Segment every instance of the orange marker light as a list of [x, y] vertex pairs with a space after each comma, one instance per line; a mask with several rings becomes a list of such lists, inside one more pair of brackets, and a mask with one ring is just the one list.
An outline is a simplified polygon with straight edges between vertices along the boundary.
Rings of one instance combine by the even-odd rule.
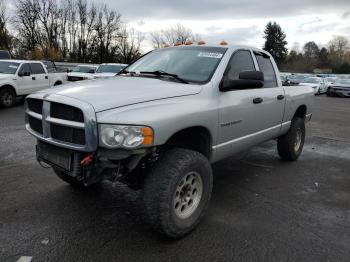
[[227, 42], [223, 40], [223, 41], [220, 42], [220, 45], [228, 45], [228, 43]]
[[167, 48], [171, 46], [167, 44], [163, 46], [165, 47], [163, 48]]
[[188, 41], [184, 44], [187, 45], [192, 45], [194, 43], [192, 41]]
[[175, 45], [175, 46], [179, 46], [182, 45], [182, 42], [178, 41]]
[[153, 131], [151, 128], [147, 127], [145, 127], [141, 128], [141, 129], [144, 136], [143, 146], [144, 145], [152, 145], [153, 143], [154, 138]]
[[207, 43], [205, 41], [201, 40], [198, 42], [198, 45], [205, 45]]

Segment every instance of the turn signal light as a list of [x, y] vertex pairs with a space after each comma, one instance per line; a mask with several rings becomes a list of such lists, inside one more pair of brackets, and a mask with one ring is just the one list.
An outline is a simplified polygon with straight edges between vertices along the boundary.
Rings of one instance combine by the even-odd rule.
[[151, 128], [147, 127], [142, 127], [144, 128], [141, 128], [144, 138], [143, 143], [143, 145], [152, 145], [153, 143], [153, 137], [154, 139], [153, 130]]

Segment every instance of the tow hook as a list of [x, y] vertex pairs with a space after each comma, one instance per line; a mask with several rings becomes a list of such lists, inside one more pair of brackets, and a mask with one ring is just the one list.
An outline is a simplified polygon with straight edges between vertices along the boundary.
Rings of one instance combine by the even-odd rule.
[[89, 155], [87, 156], [80, 161], [80, 165], [83, 167], [85, 167], [91, 164], [93, 160], [93, 155]]

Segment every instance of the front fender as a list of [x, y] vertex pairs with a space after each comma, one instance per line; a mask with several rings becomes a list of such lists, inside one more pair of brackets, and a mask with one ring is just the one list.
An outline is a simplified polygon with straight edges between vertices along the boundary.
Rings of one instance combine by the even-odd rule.
[[128, 125], [142, 125], [151, 127], [154, 131], [154, 145], [164, 145], [172, 135], [184, 129], [191, 127], [204, 127], [209, 131], [212, 138], [215, 139], [217, 135], [217, 109], [216, 100], [211, 100], [199, 95], [192, 95], [143, 103], [124, 107], [97, 113], [97, 122], [102, 123]]

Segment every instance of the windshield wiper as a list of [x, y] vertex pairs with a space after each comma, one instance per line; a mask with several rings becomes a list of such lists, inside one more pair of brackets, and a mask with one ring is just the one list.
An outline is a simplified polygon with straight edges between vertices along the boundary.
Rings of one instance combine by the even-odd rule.
[[158, 76], [168, 76], [172, 77], [177, 80], [183, 83], [188, 84], [189, 84], [189, 82], [179, 77], [178, 75], [165, 72], [165, 71], [164, 71], [159, 70], [150, 72], [146, 71], [141, 71], [140, 74], [152, 74]]
[[128, 74], [129, 74], [133, 76], [134, 75], [136, 75], [136, 72], [132, 71], [129, 71], [125, 69], [122, 70], [115, 75]]

